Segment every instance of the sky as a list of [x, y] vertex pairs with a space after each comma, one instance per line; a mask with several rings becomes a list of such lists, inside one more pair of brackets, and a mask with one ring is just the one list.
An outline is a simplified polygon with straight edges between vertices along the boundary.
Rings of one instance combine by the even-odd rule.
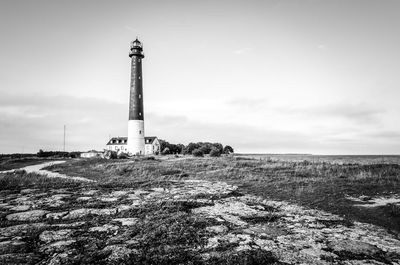
[[127, 136], [130, 71], [129, 44], [138, 36], [144, 46], [143, 74], [145, 133], [175, 143], [206, 141], [231, 145], [238, 153], [382, 154], [400, 154], [400, 15], [400, 0], [299, 0], [193, 1], [189, 0], [171, 1], [117, 1], [3, 0], [0, 4], [0, 153], [34, 153], [40, 150], [63, 150], [63, 126], [66, 125], [66, 150], [70, 151], [103, 150], [110, 136]]

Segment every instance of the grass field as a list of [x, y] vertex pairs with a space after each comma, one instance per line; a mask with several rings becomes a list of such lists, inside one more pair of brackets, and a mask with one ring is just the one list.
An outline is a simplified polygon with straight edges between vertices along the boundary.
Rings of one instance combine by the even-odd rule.
[[71, 161], [65, 164], [57, 165], [49, 168], [58, 172], [76, 176], [80, 176], [101, 181], [105, 185], [130, 185], [142, 182], [148, 185], [174, 179], [193, 179], [220, 180], [239, 186], [240, 191], [278, 200], [285, 200], [313, 208], [320, 209], [343, 216], [349, 219], [379, 225], [397, 233], [400, 233], [400, 212], [397, 205], [390, 204], [385, 206], [369, 208], [363, 207], [355, 207], [353, 201], [349, 200], [347, 196], [356, 197], [364, 196], [373, 197], [381, 196], [392, 197], [400, 194], [400, 168], [398, 156], [386, 157], [373, 156], [359, 157], [352, 157], [328, 156], [324, 157], [302, 156], [278, 156], [242, 155], [240, 156], [213, 158], [177, 158], [149, 160], [142, 159], [134, 161], [86, 160]]
[[39, 164], [43, 162], [54, 160], [55, 159], [51, 159], [32, 157], [29, 157], [25, 158], [19, 158], [21, 159], [15, 158], [1, 158], [0, 161], [0, 171], [4, 171], [9, 170], [21, 168], [27, 166], [38, 164]]

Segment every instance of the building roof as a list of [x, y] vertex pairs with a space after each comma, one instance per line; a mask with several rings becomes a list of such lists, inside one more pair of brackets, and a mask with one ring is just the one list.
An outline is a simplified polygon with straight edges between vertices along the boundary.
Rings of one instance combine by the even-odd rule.
[[[113, 137], [108, 141], [107, 145], [126, 145], [128, 140], [128, 138], [126, 137]], [[145, 144], [152, 144], [157, 137], [153, 136], [149, 137], [145, 137]]]
[[145, 137], [145, 144], [152, 144], [157, 137], [153, 136], [151, 137]]
[[107, 144], [108, 145], [126, 145], [127, 143], [127, 137], [114, 137], [112, 138], [111, 138]]

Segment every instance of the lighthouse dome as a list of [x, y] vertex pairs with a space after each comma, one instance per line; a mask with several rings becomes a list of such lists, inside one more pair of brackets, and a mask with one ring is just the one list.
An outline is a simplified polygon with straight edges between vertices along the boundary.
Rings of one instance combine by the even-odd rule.
[[138, 47], [142, 48], [142, 44], [136, 37], [136, 40], [131, 43], [131, 47]]

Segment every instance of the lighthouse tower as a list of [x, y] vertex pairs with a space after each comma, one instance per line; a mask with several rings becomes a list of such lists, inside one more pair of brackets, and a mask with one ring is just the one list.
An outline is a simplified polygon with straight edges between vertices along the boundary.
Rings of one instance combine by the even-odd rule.
[[131, 59], [131, 74], [130, 91], [129, 110], [128, 133], [127, 149], [130, 154], [135, 155], [145, 155], [144, 123], [143, 93], [142, 78], [142, 59], [144, 58], [143, 49], [142, 43], [137, 39], [131, 43], [129, 56]]

